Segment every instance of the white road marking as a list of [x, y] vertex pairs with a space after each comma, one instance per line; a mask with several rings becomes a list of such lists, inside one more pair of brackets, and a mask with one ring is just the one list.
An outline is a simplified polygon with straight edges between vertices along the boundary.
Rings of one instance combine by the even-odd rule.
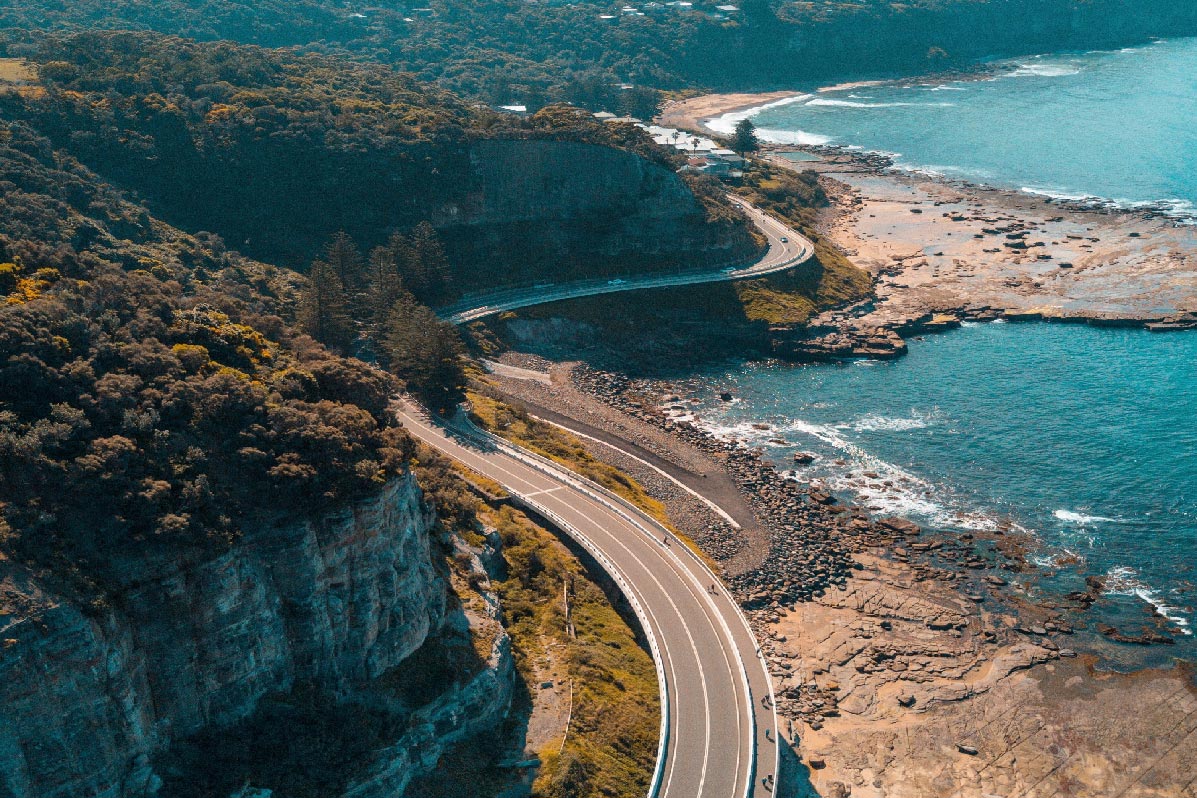
[[[594, 523], [599, 532], [604, 534], [630, 558], [641, 567], [660, 591], [673, 610], [687, 638], [699, 672], [699, 679], [703, 694], [704, 740], [703, 763], [700, 775], [698, 792], [694, 798], [701, 798], [705, 785], [709, 764], [709, 758], [711, 747], [711, 736], [710, 695], [707, 683], [706, 672], [692, 631], [683, 614], [670, 593], [655, 575], [650, 567], [620, 539], [600, 526], [593, 519], [586, 517]], [[508, 476], [514, 481], [534, 488], [538, 487], [522, 476], [474, 452], [435, 429], [421, 424], [412, 424], [437, 439], [444, 440], [473, 458]], [[630, 524], [617, 514], [597, 503], [590, 497], [580, 493], [579, 497], [614, 519], [618, 525], [631, 530], [634, 534], [638, 531], [636, 525]], [[711, 625], [714, 636], [719, 641], [726, 660], [727, 653], [723, 638], [707, 612], [703, 602], [699, 600], [698, 605], [703, 615]], [[532, 496], [549, 494], [567, 485], [561, 485], [549, 490], [539, 489], [524, 494], [509, 484], [507, 487], [526, 499]], [[668, 765], [669, 769], [664, 794], [668, 795], [676, 765], [676, 757], [670, 756]], [[737, 737], [738, 750], [742, 750], [743, 741], [739, 713], [736, 713]], [[653, 616], [653, 623], [660, 629], [664, 629], [646, 601], [642, 600], [641, 603], [647, 613]], [[677, 561], [683, 573], [691, 578], [685, 582], [693, 581], [694, 575]], [[500, 452], [505, 459], [520, 463], [505, 452]], [[576, 512], [584, 511], [565, 503], [567, 508]], [[539, 505], [546, 510], [550, 509], [540, 502], [528, 502], [534, 505]], [[693, 585], [687, 584], [688, 591], [694, 598]], [[635, 583], [625, 573], [624, 578], [630, 585]], [[677, 674], [671, 659], [670, 660], [670, 670]], [[410, 415], [404, 414], [408, 419], [415, 421]], [[737, 761], [742, 763], [742, 757], [738, 757]], [[741, 778], [737, 773], [736, 782]], [[672, 739], [676, 745], [676, 735]], [[638, 533], [637, 537], [644, 540]]]

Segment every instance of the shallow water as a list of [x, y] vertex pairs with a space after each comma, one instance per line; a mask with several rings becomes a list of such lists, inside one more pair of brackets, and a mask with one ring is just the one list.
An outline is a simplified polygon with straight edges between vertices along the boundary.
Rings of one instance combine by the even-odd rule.
[[894, 154], [898, 165], [976, 182], [1070, 198], [1099, 197], [1124, 204], [1165, 203], [1178, 215], [1190, 219], [1197, 210], [1197, 39], [1168, 40], [1121, 51], [1045, 56], [998, 63], [1007, 69], [991, 80], [889, 84], [813, 94], [753, 112], [731, 113], [711, 126], [729, 130], [740, 118], [752, 114], [763, 139], [786, 143], [835, 144]]
[[[994, 323], [978, 325], [912, 342], [909, 356], [894, 362], [812, 367], [748, 366], [703, 378], [713, 392], [731, 387], [739, 399], [731, 405], [714, 402], [703, 411], [702, 420], [718, 434], [732, 434], [764, 447], [783, 469], [791, 468], [794, 451], [812, 451], [820, 459], [800, 471], [804, 479], [817, 478], [882, 515], [899, 514], [944, 531], [993, 529], [1006, 522], [1030, 531], [1039, 544], [1032, 556], [1039, 566], [1031, 580], [1032, 590], [1059, 593], [1080, 588], [1084, 575], [1105, 576], [1109, 595], [1099, 610], [1128, 632], [1147, 624], [1150, 605], [1166, 615], [1180, 645], [1168, 652], [1197, 660], [1197, 640], [1190, 635], [1197, 616], [1197, 334], [1162, 334], [1071, 325]], [[752, 422], [769, 422], [770, 430], [753, 429]], [[769, 442], [780, 435], [787, 445]]]

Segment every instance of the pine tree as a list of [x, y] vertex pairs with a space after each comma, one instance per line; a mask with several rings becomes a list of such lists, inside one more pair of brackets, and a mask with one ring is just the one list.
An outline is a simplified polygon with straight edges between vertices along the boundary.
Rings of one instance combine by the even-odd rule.
[[354, 325], [350, 316], [344, 289], [336, 269], [327, 262], [316, 260], [312, 265], [309, 275], [309, 284], [301, 299], [298, 315], [299, 326], [306, 333], [327, 346], [343, 351], [348, 349], [356, 335]]
[[397, 268], [406, 289], [419, 298], [427, 294], [429, 283], [422, 264], [408, 238], [395, 232], [389, 240], [387, 246], [395, 260]]
[[461, 360], [465, 350], [456, 327], [439, 320], [429, 308], [418, 303], [412, 295], [405, 290], [395, 305], [388, 319], [382, 347], [390, 369], [406, 383], [409, 389], [421, 395], [436, 408], [450, 407], [460, 396], [466, 380]]
[[395, 251], [390, 247], [380, 247], [374, 249], [370, 254], [366, 271], [366, 280], [368, 288], [368, 310], [376, 331], [381, 331], [392, 309], [402, 294], [406, 293], [403, 280], [400, 274]]
[[431, 305], [441, 304], [448, 298], [451, 279], [449, 263], [438, 234], [429, 222], [425, 221], [416, 226], [411, 235], [411, 246], [425, 285], [423, 291], [416, 291], [415, 286], [411, 286], [418, 298]]
[[353, 292], [360, 288], [363, 281], [363, 266], [360, 252], [357, 246], [349, 235], [342, 231], [335, 234], [325, 248], [325, 261], [332, 266], [346, 291]]
[[758, 150], [760, 145], [756, 135], [756, 129], [754, 123], [749, 119], [742, 119], [735, 127], [732, 139], [732, 149], [742, 156]]

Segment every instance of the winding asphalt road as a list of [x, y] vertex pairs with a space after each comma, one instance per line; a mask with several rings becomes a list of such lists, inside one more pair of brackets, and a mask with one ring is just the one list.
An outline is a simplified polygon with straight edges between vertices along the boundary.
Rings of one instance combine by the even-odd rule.
[[403, 426], [417, 438], [503, 486], [518, 503], [547, 519], [587, 549], [618, 584], [640, 620], [657, 667], [663, 707], [661, 745], [649, 798], [760, 798], [771, 795], [778, 764], [778, 734], [770, 680], [755, 639], [733, 599], [703, 562], [655, 520], [597, 485], [559, 466], [481, 431], [462, 419], [450, 424], [433, 421], [419, 405], [401, 399], [396, 411]]
[[[556, 464], [488, 434], [459, 418], [454, 424], [433, 422], [417, 404], [401, 399], [397, 411], [401, 422], [415, 437], [502, 485], [517, 502], [550, 521], [584, 547], [615, 580], [640, 620], [657, 669], [662, 703], [662, 734], [649, 798], [754, 798], [772, 794], [777, 778], [779, 739], [770, 678], [752, 633], [738, 606], [703, 561], [654, 519], [608, 491]], [[744, 268], [548, 285], [476, 295], [438, 313], [458, 325], [526, 306], [607, 293], [748, 279], [769, 275], [802, 264], [814, 255], [814, 243], [746, 202], [731, 198], [768, 237], [769, 249], [759, 261]]]
[[750, 266], [676, 274], [578, 281], [559, 285], [547, 284], [533, 287], [488, 292], [466, 297], [454, 305], [438, 310], [438, 316], [455, 324], [462, 324], [500, 313], [540, 304], [616, 292], [752, 279], [783, 271], [806, 262], [814, 255], [814, 244], [808, 239], [747, 202], [735, 197], [728, 197], [731, 202], [742, 209], [767, 237], [769, 246], [764, 256]]

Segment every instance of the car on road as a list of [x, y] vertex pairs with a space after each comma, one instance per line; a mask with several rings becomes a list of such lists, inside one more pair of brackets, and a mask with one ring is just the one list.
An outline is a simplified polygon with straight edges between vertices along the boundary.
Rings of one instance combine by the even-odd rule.
[[613, 286], [623, 285], [626, 281], [622, 279], [617, 278], [608, 281], [608, 285]]
[[789, 238], [784, 236], [780, 238], [780, 242], [783, 243], [789, 243]]

